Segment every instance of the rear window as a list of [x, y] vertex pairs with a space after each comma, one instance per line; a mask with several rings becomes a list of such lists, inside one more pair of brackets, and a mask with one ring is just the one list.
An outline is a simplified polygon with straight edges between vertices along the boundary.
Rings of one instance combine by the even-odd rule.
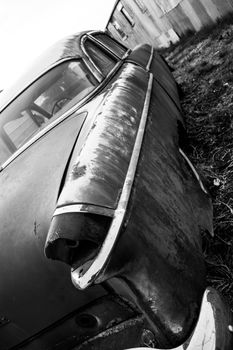
[[85, 43], [85, 49], [87, 53], [96, 66], [104, 76], [108, 75], [109, 72], [113, 69], [117, 62], [117, 59], [112, 55], [102, 48], [97, 44], [91, 40], [86, 38]]
[[92, 35], [109, 49], [119, 57], [121, 57], [122, 58], [127, 51], [128, 49], [124, 46], [119, 43], [115, 40], [107, 35], [102, 33], [96, 33]]
[[0, 163], [2, 164], [12, 154], [41, 130], [64, 113], [67, 110], [79, 102], [93, 90], [98, 83], [81, 60], [71, 60], [62, 63], [54, 68], [47, 72], [31, 85], [20, 95], [1, 113], [0, 120]]

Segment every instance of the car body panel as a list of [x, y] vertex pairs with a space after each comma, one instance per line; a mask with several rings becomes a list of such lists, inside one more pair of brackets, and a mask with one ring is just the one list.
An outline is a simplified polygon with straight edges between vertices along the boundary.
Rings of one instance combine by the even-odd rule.
[[[210, 287], [205, 290], [202, 300], [201, 308], [198, 320], [192, 333], [188, 340], [183, 344], [175, 348], [169, 350], [216, 350], [220, 349], [223, 350], [232, 349], [233, 345], [232, 322], [233, 322], [232, 313], [218, 291]], [[156, 341], [153, 341], [152, 337], [148, 338], [147, 344], [147, 347], [136, 347], [126, 350], [145, 350], [149, 348], [160, 350], [156, 345]]]
[[[100, 283], [116, 276], [123, 279], [135, 295], [138, 305], [146, 316], [151, 325], [161, 346], [174, 346], [184, 341], [188, 336], [197, 319], [205, 286], [205, 272], [204, 261], [201, 251], [201, 230], [212, 230], [212, 206], [208, 194], [204, 192], [186, 160], [179, 151], [179, 138], [177, 130], [178, 121], [183, 121], [179, 108], [162, 85], [154, 79], [146, 117], [145, 132], [129, 201], [123, 222], [119, 227], [119, 238], [109, 251], [106, 261], [96, 274], [90, 275], [90, 279], [83, 288], [81, 281], [103, 253], [103, 249], [108, 245], [107, 241], [115, 219], [120, 211], [118, 207], [124, 188], [115, 195], [109, 191], [111, 197], [119, 200], [111, 203], [100, 198], [114, 181], [110, 177], [115, 170], [108, 167], [118, 163], [119, 155], [117, 161], [110, 157], [107, 164], [91, 162], [88, 157], [88, 166], [93, 163], [102, 175], [105, 168], [109, 177], [103, 177], [106, 182], [100, 182], [103, 187], [96, 195], [92, 182], [96, 185], [100, 179], [99, 172], [86, 173], [80, 170], [84, 163], [78, 168], [78, 179], [73, 177], [73, 161], [68, 169], [67, 176], [61, 195], [62, 202], [59, 198], [58, 205], [67, 206], [77, 203], [98, 205], [116, 210], [108, 232], [96, 259], [91, 258], [77, 268], [77, 262], [68, 260], [59, 250], [58, 241], [69, 239], [80, 244], [84, 237], [84, 231], [87, 240], [93, 240], [92, 234], [85, 230], [86, 222], [78, 224], [79, 217], [77, 215], [76, 231], [72, 229], [73, 225], [69, 213], [65, 214], [65, 208], [58, 221], [55, 211], [55, 222], [49, 232], [46, 244], [54, 247], [54, 252], [47, 256], [69, 262], [73, 267], [72, 277], [75, 283], [77, 274], [81, 289], [94, 283]], [[136, 106], [134, 99], [141, 98], [140, 105], [147, 100], [144, 96], [138, 97], [127, 89], [129, 93], [121, 97], [121, 103], [116, 102], [119, 106], [124, 105]], [[93, 143], [92, 135], [88, 133], [86, 142], [93, 146], [93, 152], [90, 147], [82, 148], [84, 162], [89, 155], [96, 155], [99, 150], [98, 144]], [[119, 137], [126, 145], [131, 136], [129, 132], [125, 138], [124, 127], [122, 132], [113, 135], [118, 142]], [[137, 62], [137, 57], [143, 55], [143, 48], [138, 48], [135, 57], [136, 66], [134, 76], [142, 73]], [[76, 194], [84, 189], [85, 195], [82, 199], [75, 199]], [[107, 129], [109, 136], [104, 138], [112, 137], [112, 129], [115, 123], [110, 119], [112, 126]], [[86, 174], [90, 177], [86, 187], [82, 180]], [[129, 108], [127, 118], [134, 117], [134, 111]], [[147, 51], [144, 63], [150, 61], [153, 66]], [[75, 254], [82, 253], [79, 245]], [[129, 160], [132, 156], [132, 151], [127, 154]], [[74, 249], [70, 249], [70, 254], [74, 254]], [[141, 127], [137, 124], [138, 133]], [[124, 177], [128, 180], [126, 171]], [[64, 251], [68, 249], [64, 244]], [[122, 179], [118, 174], [117, 179]], [[75, 180], [78, 188], [76, 191]]]
[[[134, 308], [125, 300], [116, 295], [107, 294], [87, 303], [80, 308], [74, 309], [67, 315], [40, 332], [22, 342], [17, 343], [17, 346], [11, 348], [13, 349], [38, 350], [47, 349], [51, 350], [64, 349], [73, 349], [74, 346], [79, 346], [89, 338], [96, 337], [110, 327], [115, 327], [119, 324], [130, 323], [135, 319], [140, 319], [140, 327], [143, 323], [143, 321]], [[1, 349], [9, 348], [4, 346], [3, 332], [7, 338], [7, 327], [3, 327], [1, 335]]]
[[154, 49], [148, 44], [138, 45], [129, 55], [128, 54], [127, 61], [131, 62], [130, 61], [144, 68], [145, 70], [149, 70], [151, 62], [152, 58], [153, 60]]
[[154, 73], [154, 78], [158, 83], [169, 95], [169, 96], [176, 105], [180, 112], [180, 113], [182, 117], [182, 111], [180, 103], [178, 90], [177, 87], [178, 87], [176, 81], [173, 79], [171, 79], [171, 72], [165, 60], [156, 52], [154, 54], [154, 58], [151, 65], [151, 69]]
[[96, 113], [96, 118], [88, 135], [80, 151], [80, 144], [77, 142], [67, 173], [67, 177], [63, 188], [58, 200], [57, 207], [67, 206], [73, 204], [90, 204], [115, 209], [122, 189], [129, 163], [130, 157], [134, 144], [145, 97], [148, 80], [148, 74], [142, 69], [131, 64], [127, 64], [122, 67], [121, 72], [117, 77], [116, 83], [111, 83], [111, 89], [105, 98], [104, 102]]
[[[117, 335], [114, 347], [135, 346], [140, 342], [145, 328], [154, 333], [157, 343], [161, 347], [174, 347], [187, 340], [197, 321], [205, 288], [205, 273], [204, 260], [201, 250], [201, 230], [212, 231], [212, 208], [210, 199], [184, 153], [179, 149], [181, 142], [179, 127], [183, 122], [176, 84], [166, 64], [149, 45], [142, 46], [121, 56], [86, 33], [73, 36], [47, 53], [33, 74], [29, 73], [3, 100], [1, 111], [25, 88], [37, 78], [64, 60], [81, 57], [92, 75], [98, 80], [99, 86], [82, 101], [58, 117], [56, 121], [39, 133], [16, 152], [3, 166], [0, 173], [0, 244], [4, 248], [0, 256], [0, 273], [2, 280], [0, 291], [0, 313], [3, 325], [0, 329], [0, 340], [5, 337], [4, 350], [16, 345], [24, 349], [61, 349], [102, 348], [109, 343], [111, 336]], [[108, 305], [108, 294], [115, 296], [115, 292], [123, 294], [133, 306], [129, 314], [125, 306], [121, 318], [117, 313], [117, 302], [107, 309], [113, 316], [98, 316], [100, 326], [107, 319], [105, 328], [90, 328], [82, 339], [80, 328], [76, 329], [76, 314], [89, 309], [89, 301], [98, 308], [98, 297], [103, 296], [101, 303]], [[71, 284], [70, 267], [61, 263], [71, 265], [73, 282], [76, 275], [82, 279], [100, 256], [102, 260], [98, 268], [86, 285], [73, 283], [82, 290], [91, 285], [89, 289], [79, 291]], [[101, 53], [110, 59], [109, 71], [101, 68]], [[90, 51], [86, 50], [89, 39], [95, 43]], [[130, 335], [135, 337], [132, 343], [127, 342]], [[44, 247], [46, 256], [56, 261], [48, 260], [44, 254]], [[112, 283], [117, 278], [121, 283]], [[92, 344], [93, 337], [97, 342]]]
[[176, 121], [174, 117], [178, 111], [172, 101], [170, 107], [165, 92], [154, 84], [153, 94], [155, 94], [148, 117], [148, 122], [133, 187], [121, 233], [109, 259], [108, 265], [102, 270], [97, 278], [97, 283], [117, 276], [123, 279], [135, 295], [138, 304], [154, 327], [154, 331], [162, 346], [174, 346], [184, 341], [190, 333], [193, 324], [197, 319], [202, 297], [205, 287], [205, 272], [204, 261], [201, 251], [201, 230], [211, 230], [212, 224], [212, 215], [210, 198], [201, 188], [186, 162], [179, 152], [177, 135], [174, 133]]
[[[31, 147], [17, 157], [14, 162], [8, 165], [1, 174], [0, 180], [1, 186], [1, 205], [0, 214], [1, 230], [0, 243], [3, 248], [0, 257], [1, 274], [0, 303], [1, 314], [21, 328], [27, 336], [37, 332], [64, 315], [95, 297], [104, 293], [99, 289], [79, 294], [72, 285], [66, 266], [58, 262], [52, 263], [44, 257], [43, 248], [58, 194], [63, 173], [80, 129], [86, 117], [86, 112], [75, 114], [52, 130], [43, 138], [34, 143]], [[21, 184], [27, 183], [27, 189]]]
[[[42, 331], [58, 319], [63, 317], [74, 309], [77, 309], [93, 299], [107, 293], [102, 287], [96, 287], [87, 292], [78, 292], [71, 283], [67, 267], [59, 263], [46, 260], [43, 254], [43, 248], [53, 212], [56, 207], [56, 203], [73, 149], [77, 147], [81, 149], [85, 137], [89, 132], [97, 113], [103, 113], [103, 107], [100, 109], [101, 104], [106, 103], [106, 90], [111, 92], [110, 88], [117, 78], [115, 77], [109, 82], [109, 86], [101, 88], [99, 96], [94, 92], [93, 100], [77, 111], [73, 108], [71, 113], [67, 112], [42, 132], [30, 142], [21, 147], [4, 165], [1, 172], [1, 218], [1, 244], [6, 247], [5, 253], [1, 255], [1, 273], [4, 286], [1, 290], [1, 316], [9, 321], [0, 331], [0, 339], [4, 340], [4, 345], [6, 349]], [[8, 251], [13, 251], [14, 259]], [[21, 185], [27, 183], [27, 188]], [[55, 64], [60, 62], [57, 58]], [[38, 183], [38, 179], [44, 179]], [[41, 300], [37, 304], [35, 300]]]

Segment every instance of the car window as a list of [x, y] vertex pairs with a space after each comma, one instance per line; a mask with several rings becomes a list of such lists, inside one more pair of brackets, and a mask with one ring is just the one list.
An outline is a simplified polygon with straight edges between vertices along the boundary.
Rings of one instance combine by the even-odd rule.
[[105, 50], [102, 48], [97, 44], [91, 40], [86, 38], [85, 43], [85, 49], [87, 53], [96, 66], [101, 72], [104, 76], [105, 76], [113, 69], [117, 62], [117, 58], [116, 58], [110, 54]]
[[106, 46], [112, 51], [119, 57], [123, 57], [125, 53], [126, 53], [128, 49], [112, 38], [107, 35], [103, 33], [94, 33], [93, 36], [102, 43]]
[[70, 108], [80, 101], [92, 91], [98, 83], [81, 60], [70, 60], [60, 64], [47, 72], [25, 90], [9, 105], [2, 112], [0, 118], [0, 163], [2, 163], [21, 146], [41, 130]]

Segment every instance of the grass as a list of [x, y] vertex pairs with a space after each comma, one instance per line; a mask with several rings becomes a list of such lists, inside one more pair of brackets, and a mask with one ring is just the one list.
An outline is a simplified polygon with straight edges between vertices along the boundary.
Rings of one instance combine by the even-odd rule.
[[208, 272], [207, 281], [225, 295], [233, 311], [233, 65], [233, 20], [232, 15], [222, 20], [216, 25], [205, 28], [197, 34], [185, 37], [181, 42], [163, 51], [163, 55], [174, 69], [174, 75], [183, 92], [182, 103], [188, 135], [188, 152], [190, 158], [203, 178], [213, 200], [214, 216], [214, 228], [215, 236], [203, 235], [203, 248]]

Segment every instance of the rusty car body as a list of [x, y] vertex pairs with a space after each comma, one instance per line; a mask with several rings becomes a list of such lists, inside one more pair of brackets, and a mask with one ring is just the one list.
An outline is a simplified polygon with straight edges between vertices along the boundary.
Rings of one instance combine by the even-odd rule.
[[0, 248], [0, 349], [60, 350], [69, 349], [123, 349], [142, 346], [154, 348], [203, 349], [232, 349], [231, 313], [215, 289], [206, 289], [204, 260], [202, 252], [201, 231], [212, 231], [212, 213], [211, 200], [198, 175], [183, 150], [185, 128], [176, 84], [165, 61], [147, 44], [129, 50], [105, 33], [92, 31], [78, 34], [62, 40], [45, 53], [14, 87], [0, 94], [0, 144]]

